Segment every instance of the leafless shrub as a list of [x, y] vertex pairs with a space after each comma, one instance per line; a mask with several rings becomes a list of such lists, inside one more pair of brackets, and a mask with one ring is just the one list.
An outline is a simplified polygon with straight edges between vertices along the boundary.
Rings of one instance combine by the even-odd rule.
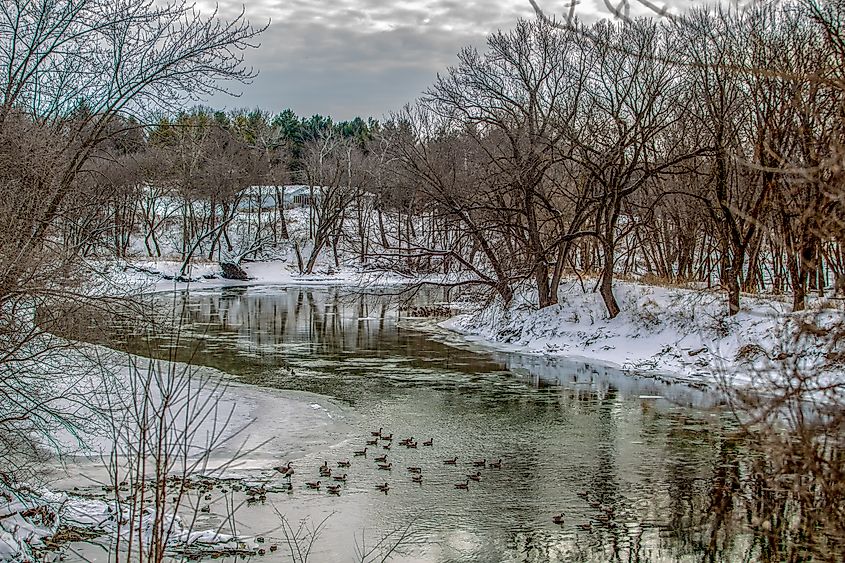
[[307, 563], [314, 545], [317, 541], [325, 527], [327, 522], [333, 514], [328, 515], [315, 525], [308, 519], [301, 520], [295, 529], [288, 519], [274, 507], [274, 509], [281, 522], [284, 538], [290, 554], [291, 560], [295, 563]]
[[[148, 361], [143, 365], [129, 357], [128, 370], [116, 376], [111, 398], [114, 408], [110, 422], [113, 447], [105, 460], [109, 468], [111, 481], [108, 487], [116, 496], [117, 524], [110, 549], [116, 557], [158, 562], [194, 543], [201, 536], [195, 525], [206, 496], [215, 491], [216, 481], [203, 476], [223, 473], [247, 451], [238, 448], [229, 459], [212, 458], [216, 448], [240, 440], [249, 423], [234, 428], [231, 419], [235, 407], [222, 408], [219, 402], [226, 389], [225, 383], [211, 375], [202, 373], [188, 365]], [[238, 537], [234, 514], [239, 507], [229, 500], [225, 503], [228, 513], [218, 529], [207, 531], [203, 544], [209, 552], [223, 549]], [[228, 537], [213, 537], [228, 532]]]
[[403, 549], [413, 538], [413, 529], [415, 522], [411, 521], [407, 525], [394, 528], [384, 533], [368, 546], [365, 531], [361, 531], [360, 538], [356, 537], [355, 544], [355, 549], [356, 559], [362, 563], [384, 563], [389, 560], [394, 556], [399, 556], [403, 554]]
[[845, 325], [841, 316], [833, 319], [828, 311], [817, 316], [808, 314], [799, 321], [800, 326], [781, 354], [753, 372], [751, 386], [738, 389], [733, 382], [725, 389], [740, 425], [733, 439], [745, 453], [737, 458], [734, 475], [731, 484], [716, 480], [713, 487], [710, 523], [711, 546], [716, 546], [721, 539], [749, 532], [753, 538], [749, 556], [762, 561], [840, 561], [845, 555], [845, 514], [842, 509], [845, 504], [845, 386], [838, 374], [842, 364], [827, 364], [824, 352], [811, 357], [808, 353], [819, 349], [842, 350]]

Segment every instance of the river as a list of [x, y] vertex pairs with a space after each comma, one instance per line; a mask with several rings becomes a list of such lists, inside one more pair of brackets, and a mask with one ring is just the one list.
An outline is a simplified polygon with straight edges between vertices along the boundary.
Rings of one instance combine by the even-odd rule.
[[[581, 361], [497, 352], [479, 347], [436, 327], [431, 318], [415, 318], [412, 313], [443, 307], [440, 293], [417, 294], [409, 303], [390, 295], [365, 295], [341, 287], [305, 288], [248, 287], [160, 296], [156, 306], [182, 311], [180, 337], [117, 328], [109, 345], [134, 354], [213, 367], [250, 392], [252, 401], [282, 399], [289, 405], [256, 418], [257, 434], [277, 439], [239, 471], [270, 484], [282, 481], [270, 467], [291, 460], [296, 470], [292, 491], [267, 494], [267, 501], [240, 505], [235, 516], [239, 532], [258, 536], [280, 548], [262, 559], [290, 561], [278, 516], [314, 525], [327, 518], [309, 561], [354, 561], [363, 537], [370, 546], [382, 534], [407, 526], [410, 535], [392, 561], [699, 561], [711, 481], [732, 455], [733, 444], [726, 439], [732, 420], [719, 409], [716, 395], [664, 379], [631, 376], [610, 368]], [[307, 489], [304, 482], [318, 480], [318, 466], [349, 458], [348, 479], [338, 496]], [[224, 522], [225, 502], [215, 500], [199, 520], [200, 528]], [[369, 446], [367, 458], [353, 456], [380, 427], [395, 439]], [[501, 468], [476, 468], [472, 462], [501, 460]], [[407, 466], [421, 467], [422, 483], [412, 482]], [[478, 471], [482, 475], [465, 490], [454, 487]], [[413, 436], [419, 445], [414, 449], [400, 446], [397, 439]], [[392, 470], [381, 470], [373, 458], [386, 454]], [[376, 484], [389, 482], [387, 495], [375, 490]], [[564, 524], [553, 523], [552, 516], [564, 512]], [[456, 465], [443, 464], [457, 456]]]

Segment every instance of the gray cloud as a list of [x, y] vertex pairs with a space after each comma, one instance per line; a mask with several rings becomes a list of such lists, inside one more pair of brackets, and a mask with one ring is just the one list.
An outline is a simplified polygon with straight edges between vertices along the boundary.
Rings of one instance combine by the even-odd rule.
[[[214, 107], [258, 107], [275, 113], [289, 107], [305, 117], [317, 113], [347, 120], [357, 115], [379, 117], [417, 98], [433, 81], [437, 73], [456, 63], [458, 50], [467, 45], [482, 47], [488, 33], [512, 27], [519, 17], [533, 17], [533, 11], [528, 0], [418, 0], [414, 1], [354, 0], [250, 0], [244, 7], [240, 0], [222, 0], [217, 4], [220, 17], [233, 17], [243, 9], [250, 20], [257, 24], [273, 21], [261, 39], [261, 48], [246, 53], [246, 62], [261, 73], [251, 85], [236, 85], [233, 89], [242, 93], [240, 98], [218, 95], [207, 101]], [[208, 0], [204, 0], [197, 5], [205, 14], [214, 7]], [[592, 11], [601, 0], [584, 0], [591, 5], [579, 7]], [[553, 7], [560, 3], [541, 2]]]

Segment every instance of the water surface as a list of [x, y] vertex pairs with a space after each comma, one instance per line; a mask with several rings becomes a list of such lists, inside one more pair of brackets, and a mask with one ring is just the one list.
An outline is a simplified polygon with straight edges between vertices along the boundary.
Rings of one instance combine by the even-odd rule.
[[[649, 377], [633, 377], [605, 367], [578, 361], [484, 351], [433, 327], [430, 321], [411, 318], [423, 306], [442, 309], [442, 294], [417, 295], [409, 305], [390, 296], [362, 295], [339, 288], [242, 288], [196, 292], [160, 299], [158, 306], [182, 312], [180, 340], [164, 333], [150, 339], [143, 331], [120, 330], [115, 346], [146, 356], [184, 360], [215, 367], [250, 385], [330, 396], [344, 410], [348, 431], [334, 443], [320, 445], [295, 461], [294, 491], [269, 495], [266, 503], [240, 507], [237, 518], [243, 532], [268, 535], [268, 541], [284, 545], [276, 510], [294, 522], [328, 519], [311, 561], [353, 561], [362, 534], [368, 540], [409, 524], [413, 537], [396, 561], [695, 561], [701, 558], [699, 522], [708, 509], [710, 482], [720, 469], [733, 463], [732, 443], [723, 438], [729, 420], [712, 407], [717, 399], [699, 390]], [[317, 466], [346, 458], [353, 460], [346, 486], [339, 498], [304, 489], [304, 480], [317, 480]], [[351, 457], [379, 427], [397, 437], [414, 436], [421, 445], [416, 449], [400, 447], [395, 438], [388, 452], [380, 441], [377, 455], [387, 454], [392, 471], [379, 470], [372, 457]], [[461, 491], [453, 486], [477, 471], [471, 461], [502, 459], [502, 469], [481, 468], [482, 480]], [[412, 483], [406, 466], [422, 467], [423, 484]], [[274, 483], [279, 480], [269, 468], [255, 477]], [[373, 488], [384, 481], [392, 486], [386, 496]], [[564, 511], [565, 524], [553, 524], [551, 516]], [[456, 466], [443, 465], [444, 458], [458, 457]], [[220, 518], [213, 504], [208, 524]], [[283, 549], [266, 557], [282, 560]], [[433, 438], [434, 447], [420, 446]]]

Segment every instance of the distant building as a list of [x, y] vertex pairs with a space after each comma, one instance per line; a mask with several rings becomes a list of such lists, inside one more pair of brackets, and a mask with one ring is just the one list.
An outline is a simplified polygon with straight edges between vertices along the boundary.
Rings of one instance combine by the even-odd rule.
[[242, 191], [242, 198], [237, 206], [240, 211], [245, 211], [270, 210], [275, 208], [277, 204], [277, 187], [279, 192], [283, 192], [283, 204], [285, 208], [308, 206], [312, 203], [311, 188], [306, 185], [287, 185], [283, 187], [279, 186], [252, 186]]
[[286, 207], [298, 207], [309, 206], [313, 204], [314, 195], [312, 195], [312, 189], [308, 186], [291, 186], [286, 190], [285, 197], [285, 203]]
[[[321, 187], [316, 186], [312, 187], [307, 185], [285, 185], [282, 190], [282, 186], [252, 186], [242, 191], [242, 198], [238, 205], [239, 211], [252, 212], [260, 209], [265, 211], [274, 209], [277, 204], [276, 200], [277, 194], [276, 190], [283, 191], [283, 204], [285, 208], [304, 207], [312, 205], [320, 196]], [[360, 195], [363, 198], [374, 198], [373, 194], [367, 192]], [[337, 189], [346, 189], [344, 186]]]

